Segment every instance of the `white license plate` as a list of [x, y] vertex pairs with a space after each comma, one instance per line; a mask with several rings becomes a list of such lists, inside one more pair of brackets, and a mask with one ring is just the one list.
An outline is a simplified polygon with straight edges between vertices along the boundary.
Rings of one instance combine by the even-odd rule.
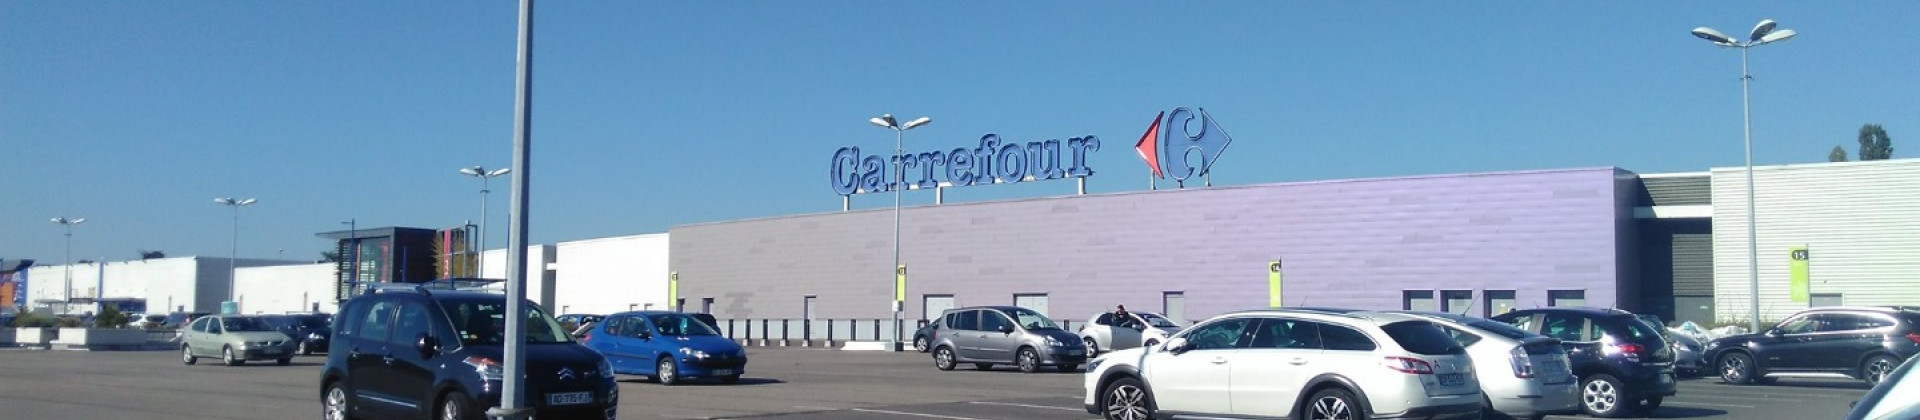
[[591, 403], [593, 398], [590, 392], [569, 392], [565, 393], [553, 393], [547, 395], [548, 405], [573, 405]]
[[1441, 374], [1437, 375], [1438, 382], [1442, 386], [1460, 386], [1465, 384], [1464, 374], [1458, 373], [1449, 373], [1447, 374]]
[[719, 370], [714, 370], [710, 373], [715, 376], [724, 376], [733, 375], [735, 371], [728, 369], [717, 369]]

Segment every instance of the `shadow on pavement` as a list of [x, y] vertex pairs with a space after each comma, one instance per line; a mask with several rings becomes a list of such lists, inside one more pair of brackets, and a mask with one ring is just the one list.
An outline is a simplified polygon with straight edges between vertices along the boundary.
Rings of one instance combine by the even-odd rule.
[[[675, 384], [676, 387], [699, 386], [758, 386], [787, 383], [783, 380], [768, 378], [760, 378], [742, 377], [734, 384], [729, 384], [714, 380], [707, 380], [703, 379], [686, 381]], [[659, 384], [651, 378], [645, 377], [633, 377], [624, 375], [616, 379], [616, 383], [655, 384]]]
[[1648, 417], [1651, 418], [1696, 418], [1720, 416], [1724, 416], [1729, 413], [1723, 410], [1707, 409], [1687, 407], [1662, 407], [1653, 411]]

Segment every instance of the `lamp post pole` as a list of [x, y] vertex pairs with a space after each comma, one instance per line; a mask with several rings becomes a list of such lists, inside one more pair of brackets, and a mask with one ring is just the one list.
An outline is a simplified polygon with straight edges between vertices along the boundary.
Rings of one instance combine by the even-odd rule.
[[233, 226], [229, 264], [229, 284], [227, 301], [234, 301], [237, 282], [237, 242], [239, 223], [239, 214], [240, 208], [258, 202], [253, 198], [240, 199], [230, 198], [217, 198], [213, 200], [218, 204], [233, 207]]
[[347, 255], [337, 256], [345, 259], [348, 264], [347, 277], [348, 291], [345, 298], [350, 298], [358, 293], [359, 267], [358, 260], [359, 250], [359, 246], [357, 242], [357, 219], [352, 219], [341, 223], [350, 225], [350, 236], [348, 242], [348, 246], [346, 251], [350, 256]]
[[65, 230], [65, 262], [63, 266], [65, 272], [64, 277], [63, 302], [61, 306], [61, 312], [69, 312], [68, 305], [72, 302], [71, 255], [71, 247], [72, 227], [85, 222], [86, 218], [69, 218], [59, 217], [51, 219], [51, 222], [62, 225]]
[[1718, 46], [1741, 49], [1742, 77], [1743, 131], [1745, 155], [1746, 213], [1749, 277], [1749, 316], [1751, 331], [1759, 331], [1760, 322], [1759, 285], [1757, 254], [1757, 242], [1756, 207], [1750, 101], [1750, 83], [1752, 79], [1748, 64], [1748, 50], [1756, 46], [1789, 39], [1798, 34], [1791, 29], [1774, 30], [1777, 23], [1770, 19], [1763, 19], [1753, 29], [1747, 41], [1737, 41], [1719, 31], [1706, 27], [1695, 28], [1692, 32], [1695, 36], [1709, 41]]
[[480, 166], [459, 169], [462, 174], [481, 179], [483, 183], [483, 187], [481, 191], [481, 219], [479, 233], [479, 244], [476, 250], [471, 250], [475, 255], [475, 270], [474, 277], [484, 278], [484, 251], [486, 245], [488, 195], [490, 191], [490, 179], [511, 172], [511, 168], [501, 168], [490, 171]]
[[900, 255], [901, 195], [906, 186], [905, 177], [903, 140], [905, 131], [930, 123], [931, 119], [924, 116], [901, 125], [891, 114], [884, 114], [880, 117], [871, 118], [869, 122], [880, 127], [890, 129], [896, 132], [896, 148], [891, 161], [893, 177], [891, 185], [894, 193], [893, 262], [891, 270], [893, 274], [893, 293], [891, 306], [892, 318], [891, 351], [903, 351], [901, 337], [901, 319], [904, 302], [902, 298], [904, 285], [899, 281], [901, 267]]

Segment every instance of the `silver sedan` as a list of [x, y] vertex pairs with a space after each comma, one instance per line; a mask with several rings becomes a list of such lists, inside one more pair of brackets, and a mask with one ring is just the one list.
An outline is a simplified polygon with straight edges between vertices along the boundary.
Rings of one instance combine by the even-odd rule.
[[1500, 322], [1451, 314], [1426, 312], [1402, 312], [1431, 320], [1467, 348], [1468, 354], [1475, 366], [1488, 409], [1513, 418], [1532, 418], [1548, 414], [1569, 413], [1576, 411], [1580, 400], [1576, 378], [1572, 373], [1567, 355], [1558, 340], [1522, 330]]

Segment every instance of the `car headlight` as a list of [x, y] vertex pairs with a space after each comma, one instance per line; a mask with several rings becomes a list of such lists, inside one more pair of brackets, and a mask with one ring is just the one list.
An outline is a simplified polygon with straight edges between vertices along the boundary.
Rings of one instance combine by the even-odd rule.
[[1058, 347], [1066, 345], [1061, 341], [1056, 338], [1048, 336], [1050, 337], [1045, 337], [1045, 344], [1049, 346]]
[[684, 355], [696, 358], [703, 359], [710, 357], [710, 355], [702, 350], [698, 350], [690, 348], [683, 348], [685, 347], [679, 349], [679, 352]]
[[[603, 358], [599, 363], [597, 368], [600, 372], [600, 376], [604, 378], [611, 378], [615, 377], [615, 372], [607, 359]], [[615, 391], [616, 395], [617, 391]]]
[[315, 332], [313, 333], [309, 333], [308, 336], [309, 339], [321, 339], [322, 337], [319, 333]]
[[500, 380], [504, 377], [502, 365], [497, 361], [490, 358], [475, 356], [471, 356], [462, 361], [475, 368], [478, 373], [482, 376], [484, 380], [495, 381]]
[[1088, 362], [1086, 366], [1086, 371], [1090, 373], [1096, 371], [1104, 362], [1106, 358], [1104, 357], [1098, 357]]

